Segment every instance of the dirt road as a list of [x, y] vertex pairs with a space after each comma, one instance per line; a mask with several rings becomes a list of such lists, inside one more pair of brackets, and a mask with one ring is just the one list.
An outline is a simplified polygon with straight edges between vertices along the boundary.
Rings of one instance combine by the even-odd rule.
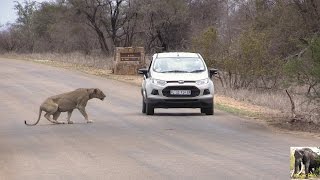
[[[201, 115], [198, 109], [155, 110], [155, 116], [146, 116], [141, 113], [141, 100], [139, 87], [128, 84], [75, 72], [23, 61], [0, 59], [0, 116], [1, 120], [0, 131], [0, 179], [21, 179], [25, 180], [44, 179], [171, 179], [282, 179], [289, 179], [289, 146], [316, 146], [320, 144], [320, 140], [312, 137], [300, 137], [283, 133], [275, 133], [260, 123], [256, 123], [230, 115], [217, 110], [215, 116], [209, 116]], [[73, 112], [72, 119], [76, 124], [53, 125], [43, 118], [37, 126], [29, 127], [24, 125], [24, 120], [31, 122], [36, 121], [39, 106], [46, 97], [60, 93], [73, 90], [80, 87], [98, 87], [104, 91], [107, 96], [106, 101], [94, 100], [89, 101], [87, 109], [89, 115], [95, 122], [88, 125], [78, 111]], [[60, 115], [60, 120], [65, 120], [67, 113]]]

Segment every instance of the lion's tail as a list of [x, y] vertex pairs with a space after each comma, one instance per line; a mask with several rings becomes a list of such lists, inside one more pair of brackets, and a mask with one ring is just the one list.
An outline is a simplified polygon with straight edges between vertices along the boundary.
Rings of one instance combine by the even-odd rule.
[[41, 117], [42, 111], [41, 106], [39, 109], [39, 116], [37, 121], [33, 124], [28, 124], [25, 119], [24, 123], [25, 121], [25, 125], [32, 126], [36, 125], [37, 123], [38, 125], [38, 121], [39, 122]]

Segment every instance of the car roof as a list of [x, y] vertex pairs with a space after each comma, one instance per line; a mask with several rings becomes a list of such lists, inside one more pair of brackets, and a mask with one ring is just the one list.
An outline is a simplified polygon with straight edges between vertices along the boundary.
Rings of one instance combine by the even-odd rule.
[[198, 53], [182, 52], [168, 52], [164, 53], [160, 53], [154, 54], [154, 57], [158, 58], [167, 57], [199, 57], [199, 54]]

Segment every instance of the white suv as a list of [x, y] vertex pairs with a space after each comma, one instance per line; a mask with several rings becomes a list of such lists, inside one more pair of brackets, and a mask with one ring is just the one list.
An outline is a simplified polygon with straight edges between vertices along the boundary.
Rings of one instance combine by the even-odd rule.
[[209, 115], [214, 115], [214, 102], [213, 104], [214, 85], [211, 79], [212, 75], [217, 73], [217, 69], [207, 69], [205, 62], [199, 53], [171, 52], [169, 53], [157, 53], [152, 56], [152, 61], [148, 69], [139, 69], [139, 74], [143, 74], [144, 78], [141, 91], [143, 100], [142, 101], [142, 112], [153, 116], [155, 108], [200, 108], [202, 113]]

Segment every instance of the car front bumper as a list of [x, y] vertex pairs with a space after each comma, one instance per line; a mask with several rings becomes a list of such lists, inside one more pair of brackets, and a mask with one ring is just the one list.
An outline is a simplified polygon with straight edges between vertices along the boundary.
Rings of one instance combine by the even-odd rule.
[[213, 98], [211, 98], [213, 97], [209, 98], [195, 99], [197, 98], [189, 99], [184, 99], [186, 98], [180, 99], [168, 99], [148, 98], [146, 99], [146, 103], [150, 104], [151, 105], [156, 108], [212, 108], [213, 104]]

